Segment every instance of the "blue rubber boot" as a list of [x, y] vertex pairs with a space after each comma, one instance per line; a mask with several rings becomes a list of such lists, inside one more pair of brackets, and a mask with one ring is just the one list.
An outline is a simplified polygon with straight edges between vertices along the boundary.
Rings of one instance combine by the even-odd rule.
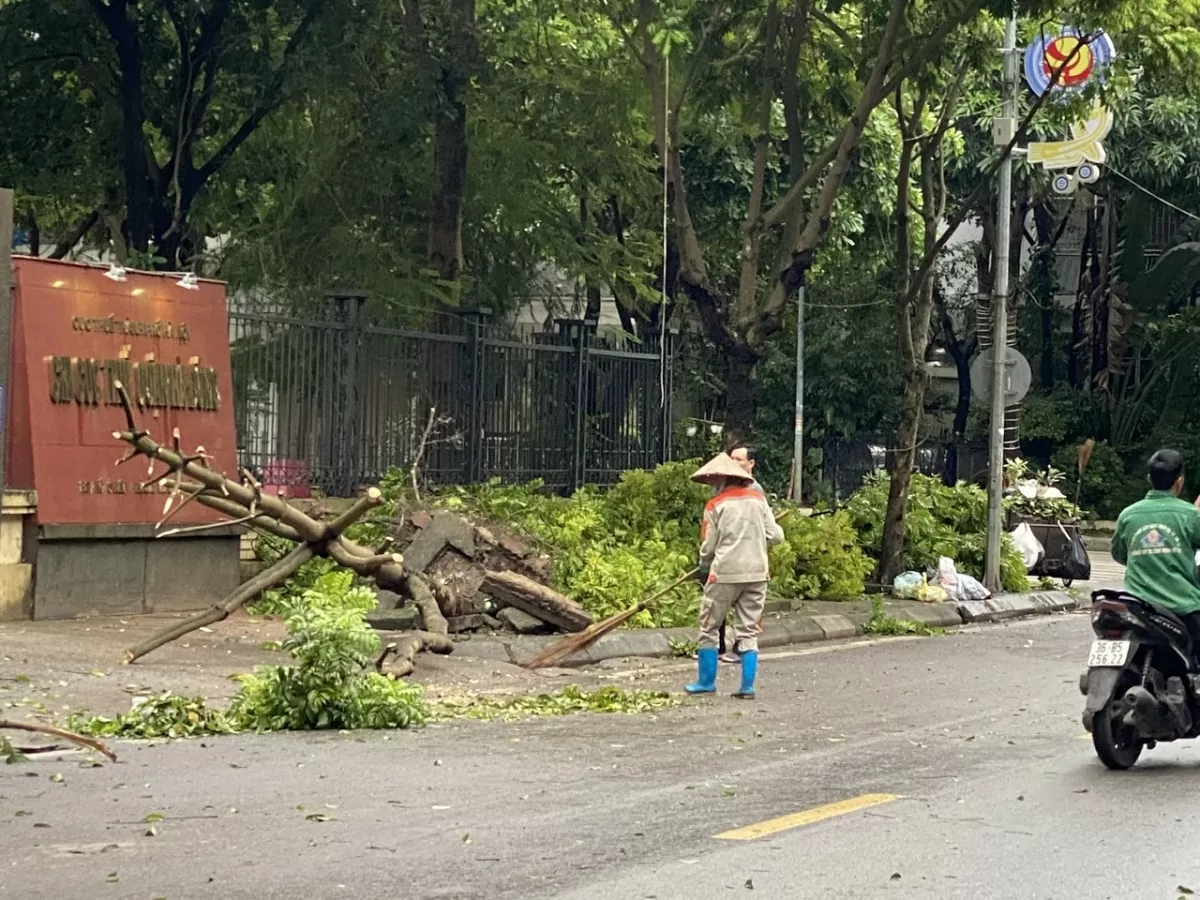
[[738, 691], [732, 696], [739, 699], [755, 699], [755, 682], [757, 673], [759, 652], [755, 650], [741, 652], [742, 678], [741, 685]]
[[718, 648], [702, 648], [697, 651], [698, 665], [698, 681], [685, 686], [685, 691], [690, 694], [716, 693], [716, 680], [718, 664]]

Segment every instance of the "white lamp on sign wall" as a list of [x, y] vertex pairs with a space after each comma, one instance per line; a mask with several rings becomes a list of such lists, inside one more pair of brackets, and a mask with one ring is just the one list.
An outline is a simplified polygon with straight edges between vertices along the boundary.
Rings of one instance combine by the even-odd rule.
[[198, 277], [194, 272], [190, 272], [183, 275], [183, 277], [177, 282], [177, 286], [189, 290], [199, 290], [199, 284]]
[[123, 282], [127, 281], [127, 270], [122, 266], [113, 263], [104, 276], [116, 282]]

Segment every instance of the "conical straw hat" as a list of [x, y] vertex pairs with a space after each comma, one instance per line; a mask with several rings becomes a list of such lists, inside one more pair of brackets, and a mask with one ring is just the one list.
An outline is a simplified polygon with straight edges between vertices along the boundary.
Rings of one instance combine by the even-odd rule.
[[743, 470], [727, 453], [723, 452], [716, 456], [695, 472], [691, 477], [694, 481], [707, 483], [717, 479], [730, 478], [749, 482], [753, 478]]

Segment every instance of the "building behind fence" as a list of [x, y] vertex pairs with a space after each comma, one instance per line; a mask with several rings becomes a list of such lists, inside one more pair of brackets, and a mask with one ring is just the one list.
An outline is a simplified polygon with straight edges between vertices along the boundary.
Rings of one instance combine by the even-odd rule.
[[585, 483], [612, 484], [625, 469], [652, 467], [670, 457], [671, 338], [635, 342], [598, 334], [594, 322], [560, 319], [554, 332], [516, 334], [477, 312], [432, 312], [420, 315], [418, 327], [395, 327], [372, 317], [364, 294], [347, 292], [308, 308], [252, 297], [232, 297], [230, 304], [231, 349], [240, 464], [258, 472], [265, 485], [302, 497], [315, 488], [329, 495], [350, 496], [392, 468], [408, 469], [419, 454], [421, 476], [433, 483], [471, 483], [498, 477], [509, 483], [543, 479], [550, 488], [567, 491]]

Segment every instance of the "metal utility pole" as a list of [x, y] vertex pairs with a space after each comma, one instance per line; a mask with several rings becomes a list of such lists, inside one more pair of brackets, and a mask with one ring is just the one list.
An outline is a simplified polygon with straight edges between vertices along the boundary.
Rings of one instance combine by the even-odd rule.
[[[1012, 205], [1012, 154], [1008, 153], [1002, 161], [999, 170], [995, 263], [992, 303], [993, 346], [990, 398], [988, 509], [985, 576], [984, 585], [992, 592], [1000, 591], [1000, 564], [1003, 521], [1003, 494], [1006, 379], [1010, 245]], [[1016, 49], [1017, 19], [1014, 11], [1007, 25], [1004, 48], [1004, 107], [1002, 117], [996, 121], [994, 130], [995, 144], [1006, 148], [1013, 139], [1018, 117], [1018, 53]]]
[[7, 432], [9, 425], [8, 406], [11, 401], [10, 394], [12, 307], [12, 259], [14, 196], [11, 189], [0, 188], [0, 494], [2, 494], [7, 482], [6, 454]]
[[792, 500], [798, 505], [802, 503], [803, 437], [804, 421], [804, 342], [805, 284], [801, 282], [797, 295], [796, 360], [795, 401]]

